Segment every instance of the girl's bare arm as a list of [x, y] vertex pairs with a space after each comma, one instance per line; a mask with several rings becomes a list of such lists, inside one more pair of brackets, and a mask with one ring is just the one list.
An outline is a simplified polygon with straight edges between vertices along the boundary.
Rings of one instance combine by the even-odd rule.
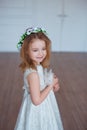
[[[34, 73], [29, 74], [27, 78], [29, 85], [30, 89], [29, 87], [31, 98], [31, 99], [34, 105], [38, 105], [42, 102], [44, 101], [44, 100], [47, 96], [53, 87], [53, 84], [50, 85], [46, 87], [41, 91], [40, 90], [40, 82], [39, 77], [37, 72], [32, 72]], [[54, 83], [56, 82], [55, 80]]]

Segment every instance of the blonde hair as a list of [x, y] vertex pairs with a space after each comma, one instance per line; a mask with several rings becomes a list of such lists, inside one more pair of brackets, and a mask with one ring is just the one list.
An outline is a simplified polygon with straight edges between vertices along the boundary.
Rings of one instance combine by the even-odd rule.
[[51, 47], [51, 40], [42, 32], [38, 32], [36, 33], [32, 33], [29, 35], [27, 35], [23, 42], [20, 52], [20, 56], [22, 60], [21, 64], [19, 66], [23, 72], [24, 72], [26, 68], [29, 68], [36, 69], [35, 65], [31, 59], [30, 58], [28, 54], [27, 54], [29, 46], [30, 44], [31, 46], [31, 44], [35, 39], [39, 39], [44, 41], [46, 45], [46, 48], [47, 54], [45, 58], [41, 63], [41, 64], [44, 68], [48, 68], [49, 66], [50, 61]]

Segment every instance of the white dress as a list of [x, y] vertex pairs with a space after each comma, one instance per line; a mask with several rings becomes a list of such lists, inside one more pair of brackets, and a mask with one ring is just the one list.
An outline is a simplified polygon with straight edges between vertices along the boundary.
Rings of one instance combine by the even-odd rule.
[[[27, 80], [27, 78], [26, 77], [31, 73], [35, 71], [35, 70], [30, 69], [26, 69], [25, 73], [24, 74], [24, 85], [23, 87], [25, 91], [24, 92], [23, 100], [21, 106], [19, 114], [17, 120], [14, 130], [63, 130], [62, 122], [61, 119], [57, 103], [55, 97], [53, 90], [52, 92], [51, 90], [47, 97], [41, 104], [36, 106], [32, 103], [29, 91], [29, 86]], [[46, 87], [47, 83], [47, 79], [49, 84], [50, 83], [52, 79], [52, 71], [48, 72], [45, 70], [43, 68], [40, 64], [38, 67], [37, 65], [37, 71], [39, 75], [40, 81], [40, 89], [42, 90]]]

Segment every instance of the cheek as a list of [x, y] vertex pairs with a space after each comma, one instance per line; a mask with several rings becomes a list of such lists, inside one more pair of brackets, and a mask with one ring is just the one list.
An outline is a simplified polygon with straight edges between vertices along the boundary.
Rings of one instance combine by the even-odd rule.
[[35, 52], [36, 53], [31, 53], [31, 58], [33, 58], [33, 59], [37, 57], [38, 54]]
[[45, 51], [45, 57], [47, 55], [47, 51]]

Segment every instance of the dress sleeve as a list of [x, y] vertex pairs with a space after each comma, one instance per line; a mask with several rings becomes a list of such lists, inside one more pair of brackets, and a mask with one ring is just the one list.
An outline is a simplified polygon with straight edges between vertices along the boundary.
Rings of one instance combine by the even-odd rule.
[[26, 78], [27, 76], [33, 72], [38, 72], [36, 70], [29, 68], [31, 69], [26, 69], [24, 73], [24, 77]]

